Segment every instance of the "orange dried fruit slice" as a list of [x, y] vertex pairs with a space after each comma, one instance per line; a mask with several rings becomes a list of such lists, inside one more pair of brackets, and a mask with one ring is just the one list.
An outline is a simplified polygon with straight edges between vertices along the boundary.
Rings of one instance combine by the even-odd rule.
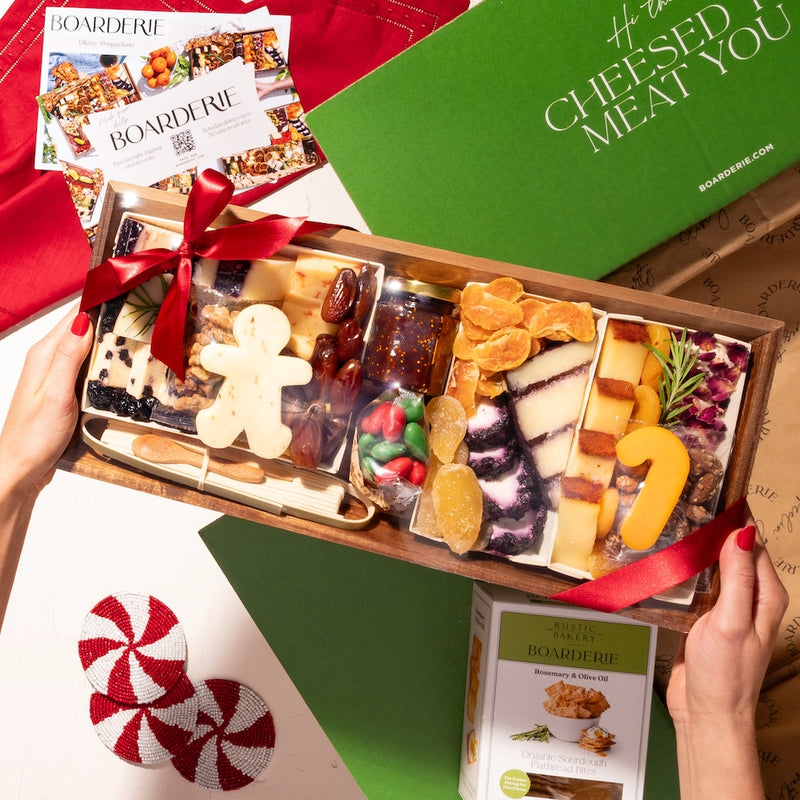
[[531, 339], [528, 333], [521, 328], [513, 327], [504, 327], [493, 334], [487, 341], [477, 344], [474, 349], [474, 360], [481, 369], [490, 372], [499, 372], [513, 369], [519, 366], [529, 357], [531, 346]]
[[587, 303], [575, 303], [568, 301], [556, 301], [547, 304], [533, 315], [528, 327], [531, 337], [550, 339], [556, 341], [566, 341], [573, 339], [580, 341], [589, 341], [595, 336], [596, 328], [591, 305]]
[[461, 314], [480, 327], [495, 331], [504, 327], [517, 325], [522, 321], [523, 311], [519, 305], [488, 293], [480, 284], [470, 284], [462, 291], [460, 303]]
[[521, 282], [514, 278], [506, 276], [502, 276], [494, 279], [487, 284], [485, 289], [488, 293], [506, 300], [510, 302], [516, 302], [525, 292], [524, 287]]
[[473, 360], [455, 360], [447, 390], [448, 395], [454, 397], [460, 402], [466, 413], [467, 417], [471, 416], [476, 411], [475, 397], [481, 370]]
[[444, 541], [454, 553], [461, 554], [468, 552], [474, 545], [479, 535], [483, 517], [483, 498], [481, 488], [472, 469], [464, 464], [443, 464], [438, 471], [432, 487], [432, 496], [437, 528]]
[[527, 329], [529, 328], [532, 317], [547, 304], [545, 301], [535, 298], [529, 297], [519, 301], [518, 304], [523, 310], [523, 319], [521, 324]]
[[494, 331], [482, 327], [474, 323], [467, 317], [462, 314], [460, 328], [468, 339], [472, 341], [483, 341], [489, 338], [489, 337]]
[[467, 417], [466, 412], [459, 400], [449, 395], [442, 395], [432, 398], [427, 405], [425, 414], [429, 424], [429, 442], [430, 450], [445, 464], [452, 462], [458, 446], [463, 441], [467, 426]]
[[474, 349], [476, 342], [468, 336], [462, 323], [459, 327], [454, 338], [452, 348], [452, 353], [455, 358], [469, 361], [474, 358]]
[[482, 371], [480, 377], [477, 383], [476, 392], [477, 395], [490, 398], [498, 397], [506, 391], [507, 387], [506, 381], [504, 376], [501, 372], [493, 373], [486, 373]]

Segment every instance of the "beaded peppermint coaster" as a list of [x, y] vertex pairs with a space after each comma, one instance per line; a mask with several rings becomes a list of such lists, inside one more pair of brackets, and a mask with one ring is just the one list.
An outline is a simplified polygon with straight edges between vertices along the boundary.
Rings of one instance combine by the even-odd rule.
[[176, 616], [164, 603], [149, 595], [133, 593], [116, 593], [103, 599], [89, 612], [84, 621], [78, 646], [81, 662], [88, 680], [97, 691], [121, 704], [138, 705], [153, 702], [173, 687], [183, 674], [187, 651], [184, 634]]
[[198, 699], [190, 679], [184, 673], [172, 688], [165, 694], [150, 704], [135, 706], [124, 705], [98, 692], [93, 693], [90, 702], [90, 717], [95, 730], [104, 745], [121, 758], [139, 764], [149, 765], [169, 760], [188, 743], [196, 727], [198, 714]]
[[190, 742], [173, 758], [172, 763], [183, 777], [207, 789], [227, 791], [241, 788], [255, 780], [272, 759], [275, 742], [275, 730], [272, 715], [259, 695], [247, 687], [235, 681], [220, 679], [212, 679], [195, 684], [199, 705], [197, 724]]

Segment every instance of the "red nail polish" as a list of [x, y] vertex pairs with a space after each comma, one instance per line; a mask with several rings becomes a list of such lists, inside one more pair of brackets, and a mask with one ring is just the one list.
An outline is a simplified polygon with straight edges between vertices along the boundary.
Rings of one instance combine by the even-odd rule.
[[71, 328], [71, 332], [78, 337], [85, 335], [89, 328], [90, 324], [90, 319], [87, 313], [83, 312], [80, 312], [73, 321]]
[[743, 551], [751, 551], [753, 548], [755, 540], [756, 530], [755, 526], [751, 525], [741, 529], [737, 535], [736, 540], [738, 548]]

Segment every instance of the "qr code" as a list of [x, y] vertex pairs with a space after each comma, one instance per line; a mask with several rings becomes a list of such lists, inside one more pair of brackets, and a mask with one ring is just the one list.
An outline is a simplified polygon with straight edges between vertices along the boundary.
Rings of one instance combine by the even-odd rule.
[[193, 136], [191, 130], [186, 130], [171, 134], [170, 138], [176, 155], [181, 155], [189, 153], [196, 149], [196, 144]]

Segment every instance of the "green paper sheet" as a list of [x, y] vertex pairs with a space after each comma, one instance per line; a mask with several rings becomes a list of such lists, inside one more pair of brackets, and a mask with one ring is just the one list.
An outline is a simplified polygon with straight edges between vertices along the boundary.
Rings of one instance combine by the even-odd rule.
[[[370, 800], [458, 800], [460, 741], [468, 657], [468, 639], [472, 580], [265, 526], [225, 517], [202, 530], [200, 535], [359, 785]], [[646, 800], [678, 800], [674, 732], [663, 705], [653, 698]]]
[[306, 119], [373, 234], [582, 277], [599, 278], [729, 203], [800, 159], [800, 104], [794, 99], [800, 78], [800, 9], [795, 4], [765, 0], [623, 2], [619, 0], [486, 0], [307, 114]]

